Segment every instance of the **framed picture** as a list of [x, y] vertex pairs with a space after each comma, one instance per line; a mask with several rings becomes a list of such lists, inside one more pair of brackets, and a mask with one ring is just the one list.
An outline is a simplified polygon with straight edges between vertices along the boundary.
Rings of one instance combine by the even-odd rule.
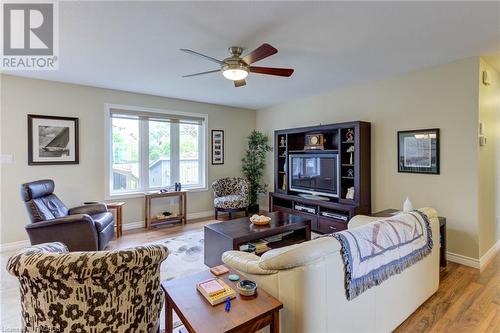
[[440, 163], [439, 159], [440, 155], [439, 129], [430, 129], [403, 131], [398, 131], [398, 172], [411, 173], [434, 174], [439, 174], [440, 170]]
[[79, 164], [79, 147], [78, 118], [35, 115], [28, 115], [28, 165], [47, 165], [70, 164]]
[[212, 146], [212, 165], [219, 165], [224, 164], [224, 131], [222, 130], [212, 130], [211, 132]]

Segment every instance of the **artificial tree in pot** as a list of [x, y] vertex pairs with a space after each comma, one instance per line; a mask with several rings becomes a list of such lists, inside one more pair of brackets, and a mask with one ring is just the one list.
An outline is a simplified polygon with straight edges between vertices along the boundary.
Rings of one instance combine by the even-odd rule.
[[266, 154], [272, 150], [272, 147], [268, 144], [269, 138], [264, 134], [257, 131], [252, 131], [248, 137], [248, 147], [245, 152], [245, 156], [242, 160], [242, 171], [249, 182], [250, 186], [249, 193], [249, 213], [259, 213], [258, 197], [259, 193], [265, 193], [268, 184], [262, 184], [262, 180], [264, 172], [266, 160]]

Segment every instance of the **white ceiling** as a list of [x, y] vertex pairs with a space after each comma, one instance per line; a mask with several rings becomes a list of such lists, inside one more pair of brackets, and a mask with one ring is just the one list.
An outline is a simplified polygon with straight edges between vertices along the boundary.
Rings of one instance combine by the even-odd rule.
[[[59, 71], [19, 72], [12, 74], [44, 79], [68, 82], [254, 109], [266, 107], [308, 95], [317, 94], [343, 86], [370, 81], [466, 57], [500, 53], [500, 2], [475, 3], [471, 2], [349, 2], [199, 2], [60, 2], [60, 67]], [[261, 66], [294, 67], [296, 73], [290, 78], [285, 78], [251, 74], [247, 80], [247, 86], [237, 89], [219, 73], [193, 78], [181, 78], [182, 75], [218, 68], [215, 64], [179, 51], [180, 48], [189, 48], [220, 59], [227, 57], [227, 47], [233, 45], [251, 50], [264, 42], [270, 43], [278, 49], [279, 53], [255, 64]]]

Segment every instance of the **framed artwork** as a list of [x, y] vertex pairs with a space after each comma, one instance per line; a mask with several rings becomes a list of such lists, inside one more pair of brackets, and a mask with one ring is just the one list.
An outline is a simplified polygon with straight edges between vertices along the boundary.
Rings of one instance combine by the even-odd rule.
[[435, 128], [436, 129], [430, 129], [403, 131], [398, 131], [398, 172], [409, 173], [435, 174], [439, 174], [440, 170], [440, 153], [439, 149], [440, 145], [439, 138], [439, 129]]
[[224, 164], [224, 131], [222, 130], [212, 130], [211, 132], [212, 148], [212, 165], [220, 165]]
[[75, 164], [79, 164], [79, 145], [78, 118], [37, 115], [29, 115], [28, 116], [28, 165], [46, 165]]

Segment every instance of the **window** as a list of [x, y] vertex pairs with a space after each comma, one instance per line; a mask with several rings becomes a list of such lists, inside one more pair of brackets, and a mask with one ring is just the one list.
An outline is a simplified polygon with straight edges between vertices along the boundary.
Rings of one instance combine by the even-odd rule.
[[179, 125], [179, 139], [180, 173], [180, 183], [188, 185], [200, 183], [200, 176], [198, 168], [199, 154], [199, 144], [200, 138], [198, 125], [186, 123]]
[[171, 129], [170, 131], [171, 123], [169, 122], [154, 120], [149, 120], [148, 124], [149, 134], [148, 156], [149, 164], [148, 173], [149, 171], [149, 187], [164, 187], [172, 185], [170, 161], [171, 163], [171, 141], [170, 137]]
[[131, 194], [172, 187], [175, 182], [181, 182], [184, 189], [205, 188], [206, 184], [206, 115], [174, 112], [119, 106], [107, 106], [107, 121], [109, 133], [108, 151], [109, 155], [107, 176], [109, 183], [109, 195]]
[[113, 191], [131, 191], [138, 190], [139, 186], [139, 172], [140, 168], [139, 161], [139, 128], [138, 119], [116, 118], [112, 118], [112, 149]]

